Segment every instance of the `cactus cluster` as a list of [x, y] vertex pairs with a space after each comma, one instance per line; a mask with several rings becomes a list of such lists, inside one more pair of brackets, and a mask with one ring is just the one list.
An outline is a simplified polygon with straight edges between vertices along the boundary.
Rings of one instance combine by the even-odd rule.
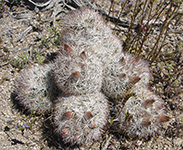
[[90, 144], [94, 141], [99, 140], [103, 131], [104, 126], [106, 125], [109, 114], [108, 104], [107, 100], [104, 95], [100, 92], [102, 84], [102, 80], [103, 66], [99, 58], [95, 54], [91, 49], [91, 51], [80, 48], [73, 46], [72, 47], [68, 44], [64, 44], [64, 47], [60, 51], [53, 63], [52, 71], [51, 71], [55, 79], [56, 84], [60, 91], [62, 96], [58, 98], [58, 102], [55, 106], [54, 121], [56, 128], [56, 132], [62, 137], [64, 142], [72, 145], [76, 144], [80, 145], [83, 144], [87, 145]]
[[[118, 119], [117, 131], [121, 133], [127, 133], [128, 136], [133, 137], [139, 135], [145, 137], [152, 134], [157, 131], [161, 123], [169, 120], [169, 118], [165, 113], [164, 107], [162, 99], [149, 90], [148, 85], [151, 75], [148, 63], [140, 58], [129, 53], [122, 51], [121, 42], [113, 35], [111, 30], [104, 22], [98, 13], [90, 9], [83, 8], [67, 15], [62, 21], [62, 26], [60, 34], [62, 38], [61, 44], [61, 48], [55, 60], [48, 65], [42, 66], [33, 66], [28, 69], [23, 70], [15, 82], [15, 87], [16, 99], [26, 107], [34, 111], [42, 110], [46, 111], [54, 108], [54, 123], [55, 131], [62, 139], [64, 143], [69, 143], [72, 145], [86, 145], [100, 139], [108, 119], [110, 107], [108, 101], [113, 101], [114, 107], [113, 112]], [[51, 105], [54, 99], [54, 106]]]
[[106, 65], [104, 65], [103, 78], [101, 91], [105, 94], [105, 96], [112, 100], [115, 105], [114, 108], [115, 115], [118, 120], [118, 126], [114, 128], [117, 128], [117, 132], [124, 133], [132, 138], [138, 136], [142, 137], [146, 137], [151, 135], [157, 131], [161, 124], [161, 123], [166, 122], [170, 119], [165, 113], [165, 108], [161, 99], [156, 94], [149, 90], [148, 84], [152, 76], [150, 72], [149, 66], [147, 61], [143, 60], [138, 56], [134, 56], [126, 52], [121, 52], [120, 57], [122, 58], [118, 61], [114, 60]]

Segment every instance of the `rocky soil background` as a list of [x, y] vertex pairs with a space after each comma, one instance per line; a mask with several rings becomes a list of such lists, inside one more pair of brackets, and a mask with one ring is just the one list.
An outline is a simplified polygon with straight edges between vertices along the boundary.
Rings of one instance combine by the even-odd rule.
[[[144, 139], [134, 139], [126, 138], [115, 133], [111, 134], [110, 130], [105, 133], [102, 140], [94, 144], [90, 147], [71, 147], [68, 145], [63, 145], [62, 143], [54, 133], [51, 116], [36, 116], [33, 114], [26, 114], [16, 103], [12, 101], [11, 94], [15, 79], [19, 74], [20, 70], [29, 65], [37, 63], [40, 65], [48, 62], [53, 59], [55, 54], [59, 49], [59, 38], [58, 34], [61, 27], [59, 25], [59, 18], [64, 17], [65, 13], [69, 11], [75, 7], [63, 2], [55, 7], [40, 12], [38, 8], [33, 8], [28, 5], [20, 3], [16, 6], [14, 3], [8, 4], [1, 0], [0, 5], [0, 149], [6, 149], [13, 150], [20, 149], [24, 150], [33, 149], [85, 149], [137, 149], [173, 149], [178, 150], [183, 149], [183, 66], [183, 19], [181, 19], [183, 11], [183, 7], [179, 9], [180, 14], [170, 22], [168, 33], [165, 44], [159, 56], [151, 65], [151, 70], [153, 74], [153, 78], [151, 82], [151, 86], [156, 93], [161, 96], [165, 103], [171, 120], [165, 124], [163, 126], [161, 131], [150, 138]], [[159, 25], [154, 28], [155, 31], [144, 45], [143, 50], [142, 57], [146, 58], [146, 54], [151, 50], [152, 44], [160, 31]], [[111, 5], [109, 0], [95, 0], [93, 4], [102, 9], [108, 11]], [[122, 41], [125, 41], [127, 29], [126, 27], [119, 27], [118, 30], [114, 30], [115, 34], [120, 37]], [[120, 2], [115, 1], [114, 9], [116, 14], [120, 12]], [[113, 30], [115, 28], [113, 23], [109, 22]], [[127, 14], [126, 19], [129, 19]]]

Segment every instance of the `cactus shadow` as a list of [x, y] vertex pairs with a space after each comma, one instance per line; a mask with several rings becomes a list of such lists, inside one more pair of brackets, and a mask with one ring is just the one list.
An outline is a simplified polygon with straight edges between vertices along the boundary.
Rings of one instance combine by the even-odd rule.
[[54, 58], [55, 60], [58, 54], [59, 56], [59, 52], [54, 52], [46, 55], [46, 59], [45, 59], [44, 63], [49, 63], [53, 61], [54, 61]]
[[47, 78], [46, 82], [47, 88], [49, 92], [50, 96], [49, 97], [50, 101], [54, 104], [58, 97], [59, 96], [62, 94], [62, 91], [59, 90], [55, 82], [54, 75], [53, 77], [52, 70], [50, 70], [50, 72], [49, 70], [47, 74]]
[[11, 100], [13, 104], [13, 108], [17, 110], [19, 110], [17, 111], [26, 115], [30, 115], [32, 113], [28, 110], [30, 109], [25, 108], [25, 106], [19, 102], [20, 101], [15, 98], [19, 95], [17, 93], [13, 91], [10, 96]]

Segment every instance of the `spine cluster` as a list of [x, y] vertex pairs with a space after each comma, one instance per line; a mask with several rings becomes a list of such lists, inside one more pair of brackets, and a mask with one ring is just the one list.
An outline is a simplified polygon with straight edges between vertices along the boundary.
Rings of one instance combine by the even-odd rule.
[[28, 109], [36, 111], [48, 111], [53, 108], [52, 102], [54, 101], [54, 118], [55, 130], [65, 143], [82, 145], [86, 145], [100, 139], [104, 130], [110, 112], [109, 111], [110, 106], [108, 101], [112, 101], [115, 104], [114, 109], [115, 116], [118, 117], [118, 125], [116, 128], [118, 132], [125, 133], [131, 137], [139, 136], [144, 137], [151, 135], [158, 130], [160, 124], [169, 120], [169, 118], [165, 113], [163, 101], [151, 91], [147, 88], [151, 75], [148, 63], [141, 58], [122, 51], [121, 41], [112, 34], [111, 30], [104, 22], [99, 14], [93, 10], [89, 9], [80, 9], [69, 14], [61, 21], [62, 25], [60, 33], [62, 38], [61, 42], [62, 46], [55, 60], [48, 65], [42, 66], [33, 66], [22, 71], [15, 82], [15, 87], [16, 99]]

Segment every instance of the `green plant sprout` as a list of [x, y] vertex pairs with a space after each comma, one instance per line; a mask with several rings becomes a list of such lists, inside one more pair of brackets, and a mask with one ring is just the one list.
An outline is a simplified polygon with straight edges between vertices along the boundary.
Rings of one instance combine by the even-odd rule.
[[34, 62], [40, 63], [38, 64], [43, 64], [44, 60], [45, 62], [45, 58], [46, 57], [42, 56], [42, 51], [37, 50], [33, 50], [34, 58], [33, 56]]

